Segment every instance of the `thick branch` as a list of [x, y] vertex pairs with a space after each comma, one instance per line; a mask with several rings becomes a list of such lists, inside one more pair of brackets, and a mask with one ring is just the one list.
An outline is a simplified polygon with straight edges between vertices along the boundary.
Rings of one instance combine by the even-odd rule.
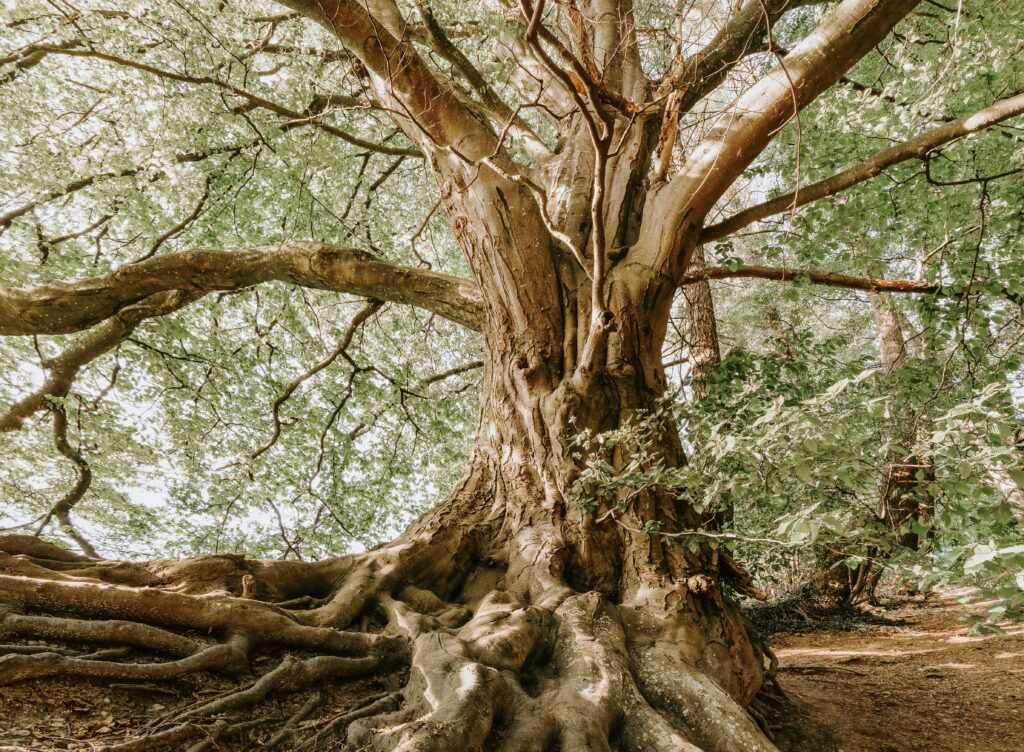
[[832, 85], [851, 67], [879, 43], [920, 0], [843, 0], [780, 64], [739, 98], [702, 143], [697, 147], [679, 175], [673, 179], [648, 203], [640, 239], [635, 248], [634, 260], [653, 266], [655, 271], [673, 280], [681, 279], [694, 237], [708, 211], [790, 119]]
[[706, 242], [728, 236], [748, 225], [766, 217], [803, 206], [825, 197], [833, 195], [879, 175], [884, 169], [900, 162], [916, 158], [922, 158], [935, 148], [984, 129], [1024, 112], [1024, 91], [1014, 96], [997, 101], [988, 107], [926, 132], [914, 138], [883, 150], [861, 163], [832, 177], [746, 209], [719, 223], [705, 227], [700, 240]]
[[478, 289], [472, 282], [448, 275], [396, 265], [361, 251], [314, 241], [295, 241], [278, 245], [230, 252], [205, 250], [167, 254], [124, 266], [112, 273], [90, 279], [67, 282], [59, 281], [26, 288], [0, 288], [0, 335], [20, 335], [68, 333], [93, 326], [129, 306], [157, 293], [175, 290], [192, 293], [241, 289], [273, 280], [421, 307], [472, 329], [483, 329], [483, 306]]
[[416, 0], [415, 4], [422, 19], [426, 36], [434, 50], [450, 63], [478, 94], [485, 108], [502, 126], [510, 125], [521, 139], [524, 146], [535, 158], [543, 159], [551, 156], [551, 151], [543, 141], [523, 119], [517, 110], [513, 110], [494, 90], [479, 71], [459, 48], [452, 42], [434, 16], [430, 5], [424, 0]]
[[116, 312], [99, 327], [74, 343], [55, 357], [47, 359], [42, 365], [49, 372], [46, 381], [37, 389], [13, 405], [0, 416], [0, 432], [9, 431], [19, 428], [25, 419], [46, 406], [48, 399], [66, 397], [80, 368], [113, 349], [127, 338], [143, 320], [168, 314], [198, 299], [204, 293], [173, 290], [155, 294]]
[[403, 20], [390, 18], [398, 11], [386, 3], [372, 8], [357, 0], [280, 0], [283, 4], [318, 22], [337, 37], [341, 44], [360, 60], [372, 77], [377, 95], [409, 137], [428, 151], [438, 147], [457, 146], [460, 153], [472, 161], [493, 155], [498, 148], [496, 135], [474, 111], [459, 99], [453, 89], [440, 81], [416, 52], [411, 42], [396, 35], [396, 26]]

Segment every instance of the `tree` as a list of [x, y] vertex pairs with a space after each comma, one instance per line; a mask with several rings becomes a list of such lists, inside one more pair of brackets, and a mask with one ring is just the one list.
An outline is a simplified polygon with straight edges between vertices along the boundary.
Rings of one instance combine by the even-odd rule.
[[[57, 21], [61, 32], [23, 43], [5, 58], [11, 81], [22, 81], [47, 60], [72, 58], [130, 70], [169, 87], [203, 86], [244, 123], [257, 111], [275, 117], [281, 130], [308, 129], [369, 153], [424, 160], [470, 277], [405, 266], [333, 241], [288, 239], [240, 249], [161, 251], [193, 215], [160, 234], [139, 258], [77, 281], [45, 280], [0, 289], [0, 334], [23, 337], [87, 332], [44, 363], [48, 379], [9, 408], [0, 421], [10, 431], [44, 408], [53, 412], [56, 443], [89, 483], [83, 447], [69, 444], [64, 401], [82, 366], [127, 341], [141, 324], [225, 294], [273, 282], [367, 299], [332, 351], [307, 377], [345, 355], [357, 330], [384, 302], [415, 307], [482, 334], [482, 392], [476, 436], [465, 473], [452, 492], [391, 542], [365, 552], [314, 563], [219, 556], [176, 562], [117, 564], [65, 552], [31, 538], [9, 536], [0, 587], [7, 633], [129, 645], [174, 656], [166, 663], [115, 663], [41, 653], [0, 658], [0, 680], [7, 682], [54, 674], [149, 680], [204, 670], [239, 671], [258, 648], [279, 645], [318, 653], [314, 658], [286, 659], [251, 688], [204, 705], [161, 741], [172, 744], [201, 732], [193, 719], [236, 713], [270, 693], [301, 689], [315, 681], [409, 668], [408, 683], [343, 719], [351, 745], [375, 749], [518, 749], [771, 750], [773, 746], [746, 710], [769, 676], [767, 650], [749, 630], [723, 586], [752, 593], [748, 579], [732, 558], [708, 545], [680, 546], [702, 519], [683, 495], [657, 486], [597, 507], [573, 496], [584, 461], [572, 440], [579, 432], [606, 433], [655, 410], [667, 387], [662, 351], [672, 304], [698, 247], [767, 216], [831, 195], [1024, 111], [1024, 95], [1016, 93], [898, 144], [829, 180], [713, 223], [710, 213], [784, 127], [874, 50], [915, 7], [918, 0], [845, 0], [827, 9], [803, 2], [748, 2], [723, 15], [712, 39], [678, 39], [652, 79], [653, 42], [641, 35], [632, 3], [524, 2], [498, 12], [512, 63], [506, 87], [475, 66], [460, 37], [492, 39], [498, 31], [461, 20], [445, 25], [424, 2], [411, 9], [387, 1], [287, 0], [291, 12], [258, 17], [267, 32], [252, 44], [250, 56], [299, 55], [307, 37], [334, 44], [315, 55], [344, 61], [352, 91], [315, 93], [308, 106], [278, 100], [229, 62], [199, 74], [177, 64], [173, 38], [112, 51], [81, 35], [77, 9]], [[391, 121], [400, 133], [379, 141], [349, 132], [330, 117], [332, 106], [355, 107]], [[825, 275], [826, 284], [952, 294], [942, 284]], [[73, 195], [101, 178], [79, 178], [0, 217], [5, 228], [34, 215], [38, 204]], [[676, 427], [664, 420], [653, 429], [658, 462], [671, 468], [686, 462]], [[237, 153], [236, 141], [177, 154], [175, 164]], [[300, 376], [274, 402], [272, 445], [282, 430], [279, 408], [304, 380]], [[79, 487], [53, 508], [53, 516], [68, 527]], [[742, 89], [707, 129], [702, 124], [731, 86]], [[774, 27], [791, 22], [789, 52], [777, 48]], [[275, 41], [281, 24], [302, 24], [289, 46]], [[148, 167], [112, 165], [104, 177], [136, 176]], [[89, 14], [120, 25], [136, 20], [99, 7]], [[604, 459], [612, 468], [630, 463], [627, 452], [611, 449]], [[171, 630], [195, 630], [218, 637], [209, 644]], [[283, 80], [311, 75], [297, 59]], [[39, 232], [44, 261], [58, 239]], [[737, 74], [746, 65], [758, 74], [748, 86]], [[274, 67], [261, 73], [278, 84]], [[792, 276], [786, 268], [761, 275]]]

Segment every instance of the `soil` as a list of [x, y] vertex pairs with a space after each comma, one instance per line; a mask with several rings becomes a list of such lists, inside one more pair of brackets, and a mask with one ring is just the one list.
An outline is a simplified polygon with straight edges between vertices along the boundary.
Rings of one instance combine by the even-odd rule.
[[[97, 750], [175, 725], [177, 716], [183, 711], [237, 689], [240, 683], [223, 676], [201, 674], [166, 683], [109, 683], [99, 680], [48, 678], [0, 687], [0, 752], [36, 752], [40, 750]], [[285, 721], [297, 711], [307, 697], [298, 692], [262, 702], [253, 714], [253, 719], [264, 718], [267, 724], [203, 748], [211, 750], [256, 750], [270, 740]], [[336, 682], [320, 690], [317, 714], [331, 718], [348, 712], [364, 703], [366, 698], [397, 687], [395, 675], [380, 678]], [[318, 724], [309, 721], [296, 724], [299, 742], [317, 731]], [[341, 740], [335, 738], [317, 745], [317, 752], [329, 752], [346, 749]], [[255, 661], [255, 668], [266, 671], [281, 656], [266, 656]], [[192, 750], [191, 743], [183, 743], [179, 748]], [[283, 744], [281, 750], [289, 749], [290, 744]]]
[[779, 683], [790, 700], [772, 721], [780, 724], [775, 741], [783, 752], [1024, 752], [1024, 624], [1003, 624], [1005, 634], [979, 636], [958, 620], [968, 608], [957, 601], [966, 593], [950, 591], [908, 601], [902, 607], [883, 614], [895, 623], [890, 626], [862, 625], [852, 631], [822, 631], [774, 636], [772, 645], [780, 660]]
[[[948, 592], [906, 602], [900, 607], [850, 621], [845, 628], [774, 635], [772, 644], [780, 660], [779, 681], [790, 702], [780, 704], [771, 720], [776, 727], [776, 742], [782, 752], [1010, 752], [1024, 749], [1024, 624], [1005, 624], [1005, 635], [975, 636], [958, 618], [967, 610], [957, 599], [964, 593]], [[52, 678], [0, 688], [0, 752], [35, 750], [94, 750], [155, 727], [182, 709], [237, 686], [227, 677], [202, 676], [165, 684], [108, 686], [101, 682]], [[329, 717], [348, 711], [369, 695], [387, 688], [388, 677], [381, 681], [340, 682], [324, 689], [321, 710]], [[294, 713], [302, 698], [292, 695], [260, 705], [259, 713], [279, 722]], [[272, 732], [257, 727], [246, 737], [218, 747], [224, 749], [256, 749]], [[337, 739], [319, 749], [344, 749]]]

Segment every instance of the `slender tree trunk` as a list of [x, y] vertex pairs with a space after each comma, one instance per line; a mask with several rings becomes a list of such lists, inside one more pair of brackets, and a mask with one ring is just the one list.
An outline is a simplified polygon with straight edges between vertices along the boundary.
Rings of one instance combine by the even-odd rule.
[[[681, 287], [687, 304], [686, 337], [687, 335], [689, 373], [693, 399], [699, 402], [707, 399], [709, 395], [708, 380], [713, 369], [721, 363], [721, 353], [714, 302], [709, 281], [704, 278]], [[706, 512], [702, 515], [702, 526], [715, 531], [733, 520], [734, 511], [731, 501], [725, 508]], [[697, 246], [690, 264], [690, 274], [696, 275], [707, 266], [703, 246]]]
[[[708, 395], [707, 380], [710, 370], [721, 363], [721, 354], [714, 303], [710, 284], [707, 279], [700, 279], [694, 283], [683, 286], [682, 290], [687, 303], [687, 328], [691, 385], [695, 400], [705, 399]], [[696, 275], [706, 267], [704, 246], [697, 246], [690, 264], [689, 274]]]
[[[888, 527], [897, 532], [896, 543], [900, 546], [917, 549], [920, 543], [918, 533], [901, 529], [914, 518], [931, 517], [926, 484], [933, 476], [931, 458], [917, 453], [915, 448], [931, 428], [913, 404], [898, 400], [903, 406], [892, 422], [893, 438], [891, 455], [885, 469], [879, 495], [879, 516]], [[881, 366], [885, 376], [893, 380], [908, 358], [907, 325], [906, 319], [889, 297], [882, 293], [873, 292], [869, 294], [877, 330], [881, 354]]]
[[[935, 477], [931, 458], [917, 450], [931, 431], [930, 423], [911, 402], [899, 396], [898, 374], [911, 354], [907, 335], [908, 323], [904, 315], [885, 293], [869, 292], [880, 355], [880, 364], [883, 375], [894, 388], [893, 396], [897, 411], [891, 418], [888, 456], [885, 461], [878, 493], [877, 520], [892, 532], [892, 546], [917, 550], [922, 544], [919, 533], [907, 528], [912, 521], [927, 523], [933, 515], [933, 504], [927, 484]], [[877, 586], [884, 572], [883, 567], [869, 560], [850, 571], [840, 564], [841, 557], [837, 555], [828, 558], [824, 571], [816, 577], [818, 592], [826, 592], [833, 601], [849, 604], [864, 600], [875, 604]], [[872, 558], [884, 558], [886, 554], [881, 548], [868, 552]]]

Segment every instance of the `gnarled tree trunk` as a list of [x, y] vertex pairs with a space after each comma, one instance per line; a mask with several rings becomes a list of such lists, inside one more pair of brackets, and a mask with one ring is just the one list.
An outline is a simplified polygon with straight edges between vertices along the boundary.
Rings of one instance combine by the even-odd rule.
[[[654, 403], [666, 388], [661, 352], [671, 306], [712, 207], [783, 125], [885, 37], [917, 0], [843, 0], [771, 71], [746, 91], [672, 176], [649, 168], [667, 95], [681, 111], [691, 108], [766, 39], [771, 22], [794, 4], [774, 1], [744, 3], [706, 49], [679, 59], [659, 83], [648, 80], [640, 63], [631, 5], [605, 0], [566, 5], [573, 54], [551, 59], [560, 39], [544, 27], [543, 4], [524, 1], [517, 50], [544, 76], [545, 94], [574, 102], [559, 148], [524, 165], [504, 139], [510, 130], [538, 146], [514, 112], [496, 127], [436, 75], [410, 39], [445, 47], [436, 27], [407, 25], [398, 6], [385, 0], [286, 0], [285, 4], [324, 26], [361, 65], [378, 103], [425, 157], [474, 280], [404, 268], [350, 250], [303, 242], [233, 253], [164, 254], [93, 280], [0, 291], [0, 334], [72, 332], [101, 323], [91, 350], [111, 349], [137, 321], [120, 320], [130, 308], [175, 290], [193, 299], [211, 290], [236, 289], [274, 279], [415, 305], [484, 332], [485, 372], [479, 427], [468, 470], [453, 493], [396, 539], [369, 552], [314, 564], [220, 556], [184, 562], [116, 563], [75, 556], [30, 539], [7, 538], [0, 561], [0, 634], [114, 644], [173, 660], [135, 663], [51, 652], [12, 652], [0, 659], [0, 684], [57, 674], [148, 681], [210, 670], [244, 672], [256, 650], [273, 647], [306, 652], [306, 658], [287, 657], [249, 687], [183, 711], [163, 730], [114, 749], [167, 748], [209, 733], [213, 739], [247, 729], [246, 709], [270, 695], [304, 690], [320, 680], [398, 672], [405, 684], [322, 726], [306, 746], [345, 730], [351, 748], [379, 750], [495, 750], [768, 752], [774, 748], [746, 710], [766, 678], [765, 655], [722, 589], [726, 575], [743, 588], [743, 574], [707, 546], [691, 552], [663, 537], [701, 524], [685, 498], [655, 490], [635, 496], [621, 512], [587, 515], [573, 504], [570, 489], [581, 468], [568, 443], [578, 430], [612, 430]], [[683, 461], [676, 428], [665, 425], [656, 443], [666, 465]], [[73, 374], [85, 355], [68, 350], [61, 367]], [[18, 407], [15, 425], [46, 398]], [[298, 732], [293, 718], [281, 732], [293, 741]], [[660, 535], [639, 532], [657, 522]]]

